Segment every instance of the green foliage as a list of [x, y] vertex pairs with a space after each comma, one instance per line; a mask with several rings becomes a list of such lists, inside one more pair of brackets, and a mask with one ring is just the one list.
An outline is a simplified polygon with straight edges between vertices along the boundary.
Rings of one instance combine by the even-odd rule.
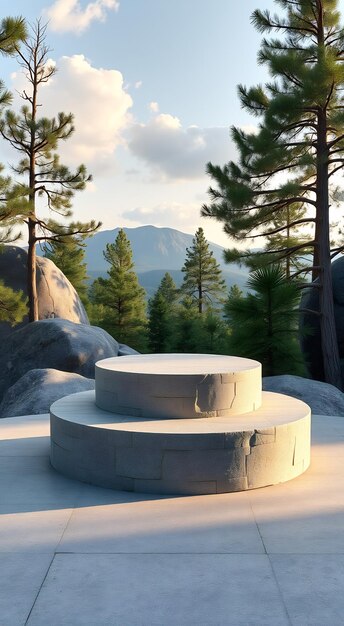
[[159, 290], [155, 293], [154, 297], [149, 300], [148, 307], [149, 316], [148, 327], [148, 347], [150, 352], [155, 353], [162, 353], [169, 352], [172, 328], [171, 321], [170, 307], [167, 301]]
[[179, 353], [194, 353], [201, 352], [201, 346], [203, 339], [202, 319], [194, 305], [194, 300], [189, 296], [185, 296], [180, 305], [176, 311], [174, 332], [172, 346], [172, 351]]
[[61, 235], [57, 240], [51, 239], [43, 245], [44, 256], [52, 261], [63, 273], [71, 283], [76, 290], [84, 305], [88, 303], [87, 293], [88, 289], [87, 282], [88, 278], [87, 273], [87, 265], [84, 260], [85, 258], [85, 245], [84, 240], [87, 235], [69, 235], [63, 238], [63, 230], [78, 230], [78, 225], [72, 224], [68, 227], [60, 227]]
[[234, 284], [230, 287], [229, 292], [229, 297], [232, 298], [240, 298], [243, 296], [243, 292], [242, 291], [237, 284]]
[[199, 228], [194, 236], [192, 248], [187, 248], [186, 255], [186, 259], [182, 270], [184, 273], [184, 278], [181, 291], [191, 297], [197, 305], [200, 315], [210, 306], [215, 302], [219, 302], [226, 288], [222, 275], [220, 267], [213, 256], [213, 252], [209, 250], [209, 245], [204, 235], [203, 229]]
[[79, 165], [74, 172], [61, 163], [57, 150], [60, 142], [68, 139], [74, 131], [73, 115], [60, 112], [55, 118], [38, 117], [40, 103], [38, 99], [41, 88], [55, 75], [56, 68], [48, 63], [49, 48], [45, 44], [46, 28], [39, 20], [31, 30], [31, 37], [25, 41], [20, 49], [15, 46], [19, 65], [23, 68], [27, 79], [27, 86], [21, 95], [24, 103], [19, 113], [9, 108], [0, 120], [0, 134], [20, 155], [20, 161], [11, 167], [17, 176], [16, 182], [7, 193], [6, 212], [0, 215], [0, 220], [9, 223], [25, 223], [28, 227], [28, 279], [29, 318], [32, 322], [38, 317], [35, 263], [35, 247], [37, 242], [49, 240], [65, 242], [68, 235], [72, 236], [94, 232], [101, 224], [94, 221], [78, 225], [77, 229], [62, 228], [55, 220], [43, 218], [38, 215], [38, 201], [39, 197], [47, 209], [65, 218], [71, 218], [72, 199], [76, 191], [83, 190], [90, 178], [84, 165]]
[[[24, 18], [20, 17], [5, 17], [0, 22], [0, 54], [7, 56], [13, 56], [18, 51], [20, 44], [27, 38], [27, 30]], [[12, 99], [11, 93], [5, 88], [4, 83], [0, 80], [0, 108], [9, 105]]]
[[172, 340], [175, 328], [175, 321], [174, 317], [176, 306], [176, 301], [178, 292], [175, 284], [170, 274], [167, 272], [162, 279], [160, 284], [154, 296], [149, 300], [148, 305], [149, 318], [148, 321], [148, 347], [151, 353], [165, 353], [171, 351]]
[[163, 297], [167, 302], [169, 306], [173, 308], [176, 302], [178, 295], [178, 291], [176, 287], [175, 283], [171, 275], [167, 272], [166, 272], [158, 288], [158, 291]]
[[193, 299], [189, 296], [185, 296], [181, 303], [177, 305], [171, 318], [169, 343], [170, 351], [180, 353], [199, 353], [222, 354], [229, 354], [229, 342], [230, 330], [217, 311], [209, 308], [203, 315], [200, 315], [194, 305]]
[[[334, 174], [344, 167], [344, 30], [341, 26], [337, 0], [275, 0], [284, 12], [281, 16], [257, 9], [252, 16], [253, 25], [264, 35], [257, 61], [267, 67], [272, 79], [266, 85], [250, 88], [239, 86], [239, 95], [243, 108], [260, 118], [256, 133], [232, 128], [232, 137], [239, 153], [239, 160], [220, 166], [209, 163], [206, 169], [216, 184], [209, 189], [210, 203], [202, 207], [202, 214], [223, 222], [225, 232], [233, 239], [240, 242], [262, 237], [274, 238], [273, 248], [265, 251], [267, 258], [280, 261], [294, 254], [298, 257], [313, 251], [312, 280], [321, 277], [319, 292], [321, 337], [325, 376], [327, 382], [341, 387], [340, 363], [335, 328], [331, 279], [331, 259], [344, 250], [342, 242], [331, 249], [330, 220], [330, 187]], [[301, 223], [311, 231], [312, 235], [285, 246], [285, 232], [294, 237], [295, 230]], [[301, 218], [297, 214], [291, 220], [285, 219], [285, 212], [291, 207], [297, 211], [305, 211]], [[235, 255], [247, 257], [247, 253], [229, 251], [228, 260]], [[277, 34], [278, 38], [268, 37], [271, 33]]]
[[[2, 175], [3, 167], [0, 163], [0, 223], [2, 231], [0, 234], [0, 244], [6, 242], [13, 242], [19, 237], [19, 233], [14, 235], [13, 228], [14, 224], [13, 219], [12, 183], [10, 178]], [[22, 41], [24, 41], [27, 35], [25, 22], [23, 18], [19, 17], [15, 18], [7, 17], [0, 20], [0, 53], [5, 56], [9, 56], [14, 54]], [[0, 321], [7, 321], [12, 324], [20, 322], [27, 313], [26, 303], [23, 294], [14, 291], [0, 282]], [[0, 79], [0, 110], [11, 103], [12, 98], [11, 94], [5, 87], [4, 83]]]
[[[273, 79], [270, 83], [251, 88], [239, 86], [239, 97], [244, 108], [262, 119], [256, 133], [247, 132], [237, 128], [232, 128], [232, 136], [240, 155], [239, 164], [229, 163], [222, 167], [208, 164], [208, 172], [218, 186], [209, 190], [211, 203], [202, 208], [203, 215], [210, 216], [224, 223], [226, 232], [237, 241], [265, 236], [274, 239], [273, 250], [279, 251], [278, 259], [308, 254], [315, 244], [314, 238], [307, 236], [298, 238], [293, 231], [302, 224], [314, 229], [314, 210], [318, 208], [316, 182], [319, 157], [316, 150], [319, 127], [318, 113], [324, 110], [327, 120], [327, 145], [329, 149], [328, 164], [330, 172], [344, 165], [338, 160], [344, 149], [343, 89], [344, 84], [343, 51], [344, 32], [339, 25], [337, 2], [322, 0], [316, 3], [312, 0], [288, 0], [278, 3], [286, 13], [285, 17], [274, 16], [267, 11], [256, 10], [251, 19], [261, 33], [275, 31], [281, 34], [281, 39], [263, 39], [258, 60], [267, 67]], [[287, 229], [290, 236], [290, 245], [286, 245]], [[244, 252], [237, 251], [237, 257], [246, 256]], [[324, 45], [319, 44], [322, 35], [324, 39]], [[289, 175], [287, 181], [281, 174]]]
[[[133, 270], [134, 266], [131, 247], [124, 230], [120, 229], [114, 243], [108, 244], [103, 254], [110, 266], [108, 273], [109, 279], [99, 278], [93, 282], [90, 292], [90, 299], [93, 304], [103, 306], [97, 312], [102, 313], [102, 318], [95, 323], [108, 331], [117, 341], [127, 344], [140, 351], [145, 349], [146, 343], [145, 290], [139, 285], [137, 275]], [[94, 317], [97, 310], [93, 310]]]
[[297, 337], [298, 306], [300, 297], [298, 286], [293, 282], [286, 279], [283, 271], [280, 266], [269, 265], [252, 273], [246, 286], [255, 293], [249, 293], [244, 297], [229, 296], [224, 308], [225, 314], [232, 331], [230, 345], [233, 354], [244, 357], [253, 358], [261, 362], [264, 376], [284, 374], [304, 375], [305, 370]]
[[219, 354], [230, 354], [230, 337], [231, 331], [216, 311], [209, 309], [202, 318], [203, 334], [201, 346], [200, 345], [202, 353]]
[[10, 288], [4, 285], [3, 281], [0, 281], [0, 322], [9, 322], [13, 326], [22, 321], [25, 315], [27, 315], [27, 302], [25, 297], [21, 291], [17, 292]]

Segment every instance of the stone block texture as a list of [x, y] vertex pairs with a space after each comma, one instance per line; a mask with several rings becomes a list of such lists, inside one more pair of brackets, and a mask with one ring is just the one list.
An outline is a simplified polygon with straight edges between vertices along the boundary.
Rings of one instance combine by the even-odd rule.
[[96, 363], [96, 403], [99, 408], [116, 413], [145, 418], [163, 419], [180, 418], [185, 419], [205, 417], [210, 418], [233, 415], [238, 415], [256, 410], [261, 406], [261, 365], [256, 361], [236, 357], [209, 355], [150, 355], [126, 356], [121, 359], [105, 359]]
[[151, 493], [185, 495], [233, 492], [275, 484], [289, 480], [305, 471], [310, 464], [310, 409], [302, 401], [275, 393], [263, 392], [261, 408], [245, 415], [210, 418], [145, 420], [140, 417], [112, 414], [97, 407], [93, 390], [65, 397], [51, 406], [51, 464], [60, 472], [74, 479], [108, 488]]

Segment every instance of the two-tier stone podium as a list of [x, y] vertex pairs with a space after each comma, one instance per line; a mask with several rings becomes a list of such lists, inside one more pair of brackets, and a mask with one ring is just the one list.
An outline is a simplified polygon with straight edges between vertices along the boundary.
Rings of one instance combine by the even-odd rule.
[[272, 485], [289, 480], [303, 473], [310, 464], [310, 408], [302, 401], [280, 394], [262, 391], [261, 366], [257, 361], [235, 357], [210, 355], [165, 354], [117, 357], [100, 361], [96, 364], [95, 390], [69, 395], [55, 402], [51, 408], [51, 463], [56, 470], [72, 478], [103, 487], [161, 494], [205, 494], [237, 491]]

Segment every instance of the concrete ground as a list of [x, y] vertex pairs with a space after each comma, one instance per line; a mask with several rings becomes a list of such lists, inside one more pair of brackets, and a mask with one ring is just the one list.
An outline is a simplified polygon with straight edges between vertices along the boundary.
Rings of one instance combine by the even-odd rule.
[[81, 484], [60, 476], [49, 466], [49, 418], [45, 415], [0, 420], [0, 626], [7, 626], [190, 626], [344, 626], [344, 417], [313, 416], [312, 467], [301, 477], [279, 486], [232, 494], [184, 497], [161, 497], [106, 490]]

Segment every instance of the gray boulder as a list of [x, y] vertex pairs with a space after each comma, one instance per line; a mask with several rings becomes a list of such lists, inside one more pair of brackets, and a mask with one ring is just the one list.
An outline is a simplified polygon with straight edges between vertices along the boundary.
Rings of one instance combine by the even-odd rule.
[[263, 390], [281, 393], [300, 399], [310, 406], [313, 414], [326, 415], [340, 415], [344, 416], [344, 394], [335, 387], [326, 383], [292, 375], [280, 375], [280, 376], [263, 377]]
[[62, 397], [70, 394], [94, 389], [94, 380], [86, 378], [77, 374], [64, 372], [54, 369], [32, 369], [23, 376], [11, 387], [6, 392], [0, 405], [0, 417], [12, 417], [22, 415], [28, 415], [44, 413], [48, 413], [52, 403]]
[[25, 374], [30, 370], [50, 368], [79, 374], [87, 378], [94, 378], [95, 363], [101, 359], [117, 356], [119, 347], [118, 342], [102, 329], [94, 326], [79, 324], [66, 320], [56, 318], [33, 322], [16, 331], [8, 337], [0, 354], [0, 397]]
[[[309, 311], [319, 311], [319, 290], [316, 288], [308, 288], [303, 291], [300, 306], [300, 327], [301, 335], [300, 339], [302, 351], [311, 377], [317, 380], [324, 380], [324, 371], [322, 357], [320, 326], [319, 316], [306, 312]], [[339, 352], [342, 368], [342, 379], [344, 384], [344, 256], [331, 263], [332, 275], [335, 322]]]
[[141, 354], [139, 352], [132, 348], [124, 344], [119, 343], [119, 347], [118, 356], [125, 356]]
[[[75, 323], [90, 324], [83, 305], [75, 289], [61, 271], [48, 259], [41, 257], [37, 257], [37, 267], [36, 271], [39, 315], [39, 319], [60, 318], [66, 319]], [[5, 285], [17, 291], [22, 291], [27, 296], [27, 251], [17, 246], [5, 246], [0, 255], [0, 276]], [[26, 318], [18, 325], [12, 328], [9, 323], [0, 322], [0, 341], [28, 323], [28, 319]]]

